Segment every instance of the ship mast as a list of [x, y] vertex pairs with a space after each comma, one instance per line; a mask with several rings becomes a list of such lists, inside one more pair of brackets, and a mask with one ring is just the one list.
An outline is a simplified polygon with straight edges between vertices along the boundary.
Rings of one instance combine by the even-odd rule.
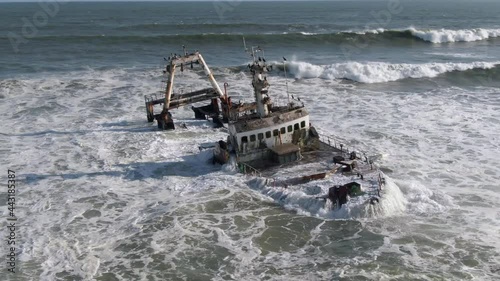
[[176, 66], [181, 66], [181, 71], [184, 66], [196, 62], [201, 64], [205, 73], [207, 76], [213, 88], [219, 96], [221, 98], [225, 98], [224, 94], [214, 78], [212, 73], [209, 68], [201, 54], [199, 52], [195, 52], [191, 54], [187, 54], [183, 45], [185, 55], [183, 56], [176, 55], [170, 58], [170, 63], [167, 68], [166, 72], [168, 72], [169, 76], [165, 93], [164, 111], [168, 111], [169, 106], [173, 91], [173, 84]]
[[268, 105], [270, 105], [271, 101], [268, 95], [268, 90], [270, 85], [267, 80], [267, 72], [270, 70], [266, 63], [264, 56], [263, 54], [262, 57], [256, 55], [257, 52], [264, 52], [259, 46], [251, 48], [251, 55], [253, 58], [253, 63], [249, 67], [252, 74], [252, 86], [254, 90], [254, 94], [256, 102], [258, 115], [262, 118], [269, 116], [269, 110]]

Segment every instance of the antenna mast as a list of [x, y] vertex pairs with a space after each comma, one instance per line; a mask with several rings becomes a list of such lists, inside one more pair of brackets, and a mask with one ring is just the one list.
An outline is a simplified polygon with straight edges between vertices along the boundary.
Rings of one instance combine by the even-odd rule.
[[286, 89], [288, 101], [288, 106], [290, 106], [290, 100], [288, 88], [288, 82], [286, 68], [286, 61], [287, 61], [285, 57], [283, 57], [284, 70], [285, 76]]
[[250, 51], [247, 48], [246, 43], [244, 37], [243, 39], [244, 47], [246, 52], [252, 56], [252, 64], [249, 64], [248, 66], [252, 75], [252, 85], [254, 92], [255, 101], [257, 108], [257, 113], [261, 118], [269, 116], [269, 108], [271, 104], [271, 101], [268, 95], [268, 90], [270, 86], [267, 80], [266, 73], [271, 69], [267, 66], [265, 58], [260, 56], [256, 57], [257, 52], [264, 52], [259, 46], [252, 46]]

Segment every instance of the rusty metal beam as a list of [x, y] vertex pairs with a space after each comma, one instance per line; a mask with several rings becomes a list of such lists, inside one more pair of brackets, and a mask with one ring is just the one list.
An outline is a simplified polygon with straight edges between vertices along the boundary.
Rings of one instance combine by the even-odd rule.
[[169, 81], [168, 79], [165, 95], [164, 111], [166, 111], [169, 107], [170, 103], [170, 99], [173, 91], [173, 84], [175, 73], [176, 64], [171, 63], [170, 66]]

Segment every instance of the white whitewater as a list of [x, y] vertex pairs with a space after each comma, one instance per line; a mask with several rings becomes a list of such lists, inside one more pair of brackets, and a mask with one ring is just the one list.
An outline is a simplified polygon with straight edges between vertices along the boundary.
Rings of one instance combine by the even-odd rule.
[[298, 79], [302, 79], [319, 78], [332, 80], [335, 79], [347, 79], [358, 82], [367, 83], [380, 83], [400, 80], [410, 78], [432, 78], [445, 73], [456, 71], [463, 71], [475, 69], [490, 69], [495, 67], [500, 64], [500, 61], [494, 62], [482, 62], [480, 61], [468, 63], [435, 63], [413, 64], [400, 63], [402, 64], [379, 62], [355, 62], [337, 63], [329, 65], [317, 65], [306, 62], [294, 61], [290, 63], [290, 72]]

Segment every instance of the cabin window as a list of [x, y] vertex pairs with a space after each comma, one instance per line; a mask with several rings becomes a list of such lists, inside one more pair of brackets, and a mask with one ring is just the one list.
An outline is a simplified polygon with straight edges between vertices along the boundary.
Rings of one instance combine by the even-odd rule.
[[273, 136], [278, 136], [279, 134], [279, 130], [277, 129], [276, 128], [273, 132]]
[[293, 131], [293, 129], [292, 125], [289, 125], [287, 128], [287, 130], [289, 133]]
[[248, 143], [248, 138], [249, 137], [245, 136], [241, 138], [241, 142], [244, 143]]
[[259, 133], [258, 136], [258, 140], [262, 140], [264, 138], [264, 134], [263, 133]]
[[256, 136], [255, 135], [251, 135], [250, 138], [250, 142], [255, 142], [256, 140]]
[[306, 126], [306, 122], [304, 121], [302, 121], [301, 124], [301, 128], [304, 128]]
[[271, 138], [272, 134], [271, 135], [271, 131], [267, 131], [266, 134], [266, 138]]
[[299, 130], [299, 123], [296, 123], [294, 126], [294, 130]]
[[283, 126], [280, 130], [281, 134], [285, 134], [286, 132], [286, 128], [284, 127]]

